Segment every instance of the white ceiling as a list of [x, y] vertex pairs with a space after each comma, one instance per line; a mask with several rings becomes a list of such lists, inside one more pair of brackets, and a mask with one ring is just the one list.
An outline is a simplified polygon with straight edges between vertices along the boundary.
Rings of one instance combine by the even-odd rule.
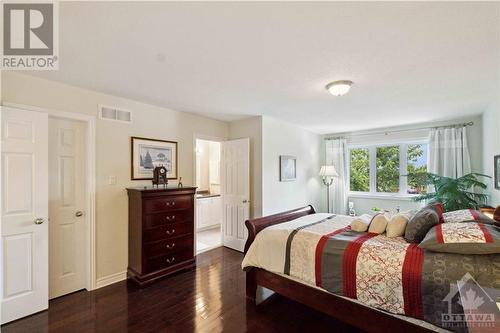
[[[341, 132], [454, 118], [481, 113], [488, 104], [499, 95], [499, 3], [433, 3], [429, 2], [411, 3], [254, 3], [96, 3], [60, 2], [60, 70], [56, 72], [34, 72], [30, 74], [82, 87], [187, 112], [197, 113], [224, 120], [230, 120], [253, 115], [268, 115], [294, 123], [319, 133]], [[350, 94], [342, 97], [330, 96], [324, 88], [329, 81], [347, 79], [355, 82]]]

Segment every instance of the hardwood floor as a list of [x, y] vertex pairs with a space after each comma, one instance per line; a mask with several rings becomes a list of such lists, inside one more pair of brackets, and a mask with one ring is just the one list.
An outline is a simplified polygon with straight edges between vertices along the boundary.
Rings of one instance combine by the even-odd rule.
[[67, 332], [72, 333], [85, 332], [254, 332], [360, 332], [336, 320], [278, 295], [274, 296], [258, 307], [247, 301], [245, 295], [245, 275], [240, 266], [243, 257], [241, 253], [224, 248], [218, 248], [197, 256], [197, 267], [164, 279], [142, 290], [124, 281], [92, 292], [82, 291], [52, 300], [48, 310], [3, 326], [2, 333], [21, 332]]

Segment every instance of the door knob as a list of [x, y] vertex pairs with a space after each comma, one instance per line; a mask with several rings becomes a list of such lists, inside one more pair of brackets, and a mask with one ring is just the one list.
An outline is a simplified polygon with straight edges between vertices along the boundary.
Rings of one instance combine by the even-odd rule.
[[76, 217], [80, 217], [83, 216], [83, 212], [81, 211], [77, 211], [75, 214]]
[[44, 220], [43, 218], [36, 218], [34, 221], [34, 223], [38, 225], [43, 224]]
[[249, 203], [249, 201], [247, 200], [243, 200], [242, 203]]

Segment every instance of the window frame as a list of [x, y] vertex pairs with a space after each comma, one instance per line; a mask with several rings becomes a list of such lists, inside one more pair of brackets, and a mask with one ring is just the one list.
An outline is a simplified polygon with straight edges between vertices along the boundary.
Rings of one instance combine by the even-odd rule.
[[[408, 187], [407, 176], [408, 172], [408, 145], [424, 144], [427, 145], [427, 171], [428, 169], [428, 158], [429, 140], [420, 140], [409, 140], [397, 142], [386, 142], [370, 144], [356, 144], [348, 145], [347, 150], [347, 161], [348, 197], [367, 197], [387, 199], [398, 198], [411, 200], [414, 197], [418, 196], [418, 194], [408, 194]], [[391, 146], [399, 146], [399, 192], [377, 192], [376, 187], [376, 183], [377, 179], [376, 174], [377, 170], [376, 163], [377, 148], [382, 147], [388, 147]], [[350, 178], [351, 170], [351, 149], [368, 149], [369, 153], [369, 192], [357, 191], [350, 191], [351, 182]]]

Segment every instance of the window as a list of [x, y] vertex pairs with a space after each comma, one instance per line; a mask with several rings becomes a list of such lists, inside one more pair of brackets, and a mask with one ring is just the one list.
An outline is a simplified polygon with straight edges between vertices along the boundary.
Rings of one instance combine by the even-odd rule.
[[400, 188], [400, 147], [397, 146], [376, 147], [376, 191], [384, 193], [398, 193]]
[[409, 144], [384, 145], [361, 147], [353, 147], [349, 149], [350, 191], [355, 192], [394, 194], [416, 194], [425, 193], [426, 189], [425, 182], [425, 174], [427, 171], [427, 144], [423, 143], [413, 143]]
[[427, 187], [425, 184], [425, 174], [427, 171], [427, 144], [411, 144], [407, 146], [407, 194], [416, 194], [425, 193]]
[[351, 191], [365, 192], [369, 192], [370, 188], [369, 157], [369, 150], [361, 148], [362, 149], [352, 149], [350, 152], [350, 187]]

